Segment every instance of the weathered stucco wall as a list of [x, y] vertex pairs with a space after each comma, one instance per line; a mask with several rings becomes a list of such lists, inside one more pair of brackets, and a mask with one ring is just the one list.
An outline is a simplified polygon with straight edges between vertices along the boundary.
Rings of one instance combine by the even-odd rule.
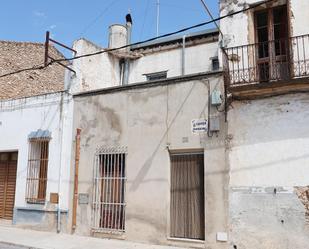
[[[227, 171], [225, 161], [225, 125], [223, 116], [221, 112], [221, 131], [210, 139], [207, 134], [193, 135], [191, 131], [191, 120], [198, 118], [207, 118], [208, 112], [208, 82], [206, 78], [174, 83], [170, 83], [126, 89], [87, 96], [76, 96], [74, 107], [74, 128], [82, 128], [81, 141], [79, 179], [79, 193], [87, 193], [90, 197], [90, 204], [78, 204], [77, 215], [77, 233], [89, 235], [91, 231], [91, 203], [93, 180], [93, 160], [96, 149], [100, 146], [108, 147], [127, 146], [128, 150], [127, 161], [126, 207], [126, 232], [120, 237], [130, 240], [156, 244], [168, 244], [200, 247], [211, 246], [208, 248], [226, 248], [227, 243], [216, 241], [216, 232], [227, 232]], [[206, 242], [200, 242], [173, 240], [169, 240], [170, 163], [169, 150], [182, 150], [205, 149], [205, 182]], [[213, 76], [209, 79], [211, 89], [222, 89], [222, 81], [220, 76]], [[101, 236], [113, 237], [110, 233]]]
[[229, 155], [230, 173], [230, 196], [229, 200], [231, 232], [231, 242], [239, 248], [307, 248], [309, 241], [308, 204], [309, 199], [305, 191], [296, 187], [305, 187], [309, 185], [309, 180], [307, 176], [309, 171], [309, 131], [308, 127], [309, 117], [309, 94], [292, 94], [252, 101], [234, 102], [228, 114], [228, 132], [231, 139]]
[[[76, 71], [76, 75], [71, 75], [70, 86], [73, 93], [110, 87], [119, 86], [121, 81], [121, 74], [120, 59], [109, 53], [104, 53], [99, 55], [84, 58], [74, 61], [72, 67]], [[146, 76], [144, 74], [160, 72], [161, 71], [167, 71], [167, 77], [173, 77], [180, 76], [182, 72], [182, 49], [180, 45], [179, 47], [155, 52], [148, 53], [137, 52], [141, 57], [130, 60], [129, 84], [134, 83], [146, 81]], [[217, 41], [213, 42], [208, 42], [188, 47], [185, 50], [185, 74], [191, 74], [212, 71], [212, 62], [211, 58], [218, 56], [217, 47], [218, 49]], [[81, 55], [99, 51], [103, 49], [88, 41], [83, 39], [81, 39], [76, 41], [73, 47], [78, 51], [77, 55]]]
[[[172, 49], [165, 51], [160, 51], [147, 54], [140, 58], [131, 62], [130, 69], [131, 69], [130, 74], [129, 82], [132, 83], [138, 82], [142, 82], [146, 80], [145, 74], [153, 73], [163, 71], [167, 71], [167, 77], [174, 77], [182, 75], [182, 48], [178, 48], [176, 49]], [[207, 43], [201, 44], [185, 48], [185, 74], [191, 74], [204, 72], [208, 72], [212, 71], [212, 62], [211, 58], [218, 56], [218, 42], [209, 42]]]
[[[224, 35], [225, 40], [224, 44], [229, 47], [244, 45], [254, 43], [254, 32], [253, 13], [254, 9], [231, 17], [229, 17], [221, 20], [220, 27]], [[290, 3], [291, 31], [291, 37], [295, 36], [309, 34], [309, 29], [308, 25], [304, 25], [304, 22], [309, 19], [309, 14], [308, 10], [309, 6], [309, 2], [305, 0], [288, 0]], [[237, 1], [227, 0], [220, 0], [220, 15], [223, 16], [233, 12], [241, 10], [247, 7], [252, 4], [262, 2], [258, 0], [241, 0]], [[279, 0], [275, 5], [287, 3], [287, 0]]]
[[[73, 60], [72, 68], [76, 71], [76, 75], [72, 74], [71, 76], [71, 80], [68, 87], [73, 93], [98, 89], [119, 85], [120, 79], [120, 72], [119, 59], [107, 53], [104, 53], [99, 55], [88, 57], [82, 58], [78, 60]], [[84, 39], [80, 39], [74, 42], [73, 48], [77, 51], [77, 56], [92, 53], [103, 50], [104, 49]]]
[[[51, 229], [55, 228], [55, 221], [57, 205], [49, 203], [50, 193], [59, 193], [59, 173], [61, 174], [60, 193], [60, 207], [64, 212], [68, 212], [69, 200], [70, 163], [73, 115], [73, 102], [72, 97], [64, 93], [57, 93], [6, 101], [0, 101], [0, 152], [13, 151], [18, 151], [18, 158], [16, 188], [14, 216], [14, 223], [23, 226], [30, 226], [37, 229]], [[29, 145], [28, 140], [28, 136], [31, 132], [39, 130], [50, 130], [52, 138], [49, 145], [48, 182], [47, 181], [46, 201], [46, 205], [33, 205], [26, 203], [25, 198]]]

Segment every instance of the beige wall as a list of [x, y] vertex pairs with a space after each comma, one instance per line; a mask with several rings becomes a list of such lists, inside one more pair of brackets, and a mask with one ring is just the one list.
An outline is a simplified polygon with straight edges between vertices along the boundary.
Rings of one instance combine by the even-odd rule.
[[[176, 83], [125, 89], [109, 93], [103, 93], [91, 96], [85, 96], [75, 97], [74, 128], [82, 128], [81, 139], [81, 150], [79, 178], [79, 193], [87, 193], [92, 197], [93, 160], [95, 151], [98, 146], [112, 147], [117, 146], [127, 146], [128, 150], [127, 159], [126, 208], [126, 232], [122, 237], [129, 240], [158, 244], [171, 244], [175, 245], [205, 247], [205, 243], [201, 242], [176, 241], [168, 240], [169, 234], [170, 165], [169, 150], [185, 150], [200, 149], [205, 150], [205, 167], [206, 245], [210, 245], [214, 248], [225, 248], [228, 244], [216, 241], [216, 232], [227, 232], [227, 217], [226, 213], [227, 193], [227, 173], [225, 167], [225, 148], [224, 144], [225, 130], [224, 115], [211, 107], [212, 114], [219, 114], [221, 118], [221, 131], [210, 139], [206, 134], [194, 135], [191, 131], [191, 120], [198, 118], [208, 118], [208, 78], [200, 78]], [[91, 230], [91, 205], [78, 205], [77, 226], [77, 233], [89, 235]], [[220, 76], [213, 76], [209, 79], [211, 89], [222, 89], [222, 81]]]

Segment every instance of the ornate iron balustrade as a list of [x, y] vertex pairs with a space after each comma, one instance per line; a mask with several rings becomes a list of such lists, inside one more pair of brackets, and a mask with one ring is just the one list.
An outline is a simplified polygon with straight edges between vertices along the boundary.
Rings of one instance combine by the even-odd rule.
[[225, 78], [226, 82], [229, 87], [275, 81], [282, 81], [306, 77], [309, 77], [309, 34], [305, 35], [283, 39], [257, 43], [223, 49], [223, 53], [225, 74]]

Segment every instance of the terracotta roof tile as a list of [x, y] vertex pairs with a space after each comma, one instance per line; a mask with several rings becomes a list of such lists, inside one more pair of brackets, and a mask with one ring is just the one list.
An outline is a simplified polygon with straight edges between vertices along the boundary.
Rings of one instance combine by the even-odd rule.
[[[9, 76], [0, 78], [0, 99], [11, 99], [25, 97], [47, 93], [56, 92], [64, 90], [64, 77], [65, 69], [61, 66], [57, 64], [54, 64], [42, 70], [37, 70], [24, 72]], [[8, 73], [25, 68], [40, 65], [44, 62], [44, 44], [40, 43], [0, 41], [0, 75]], [[51, 46], [50, 49], [50, 55], [56, 59], [64, 58], [63, 56], [55, 47]]]

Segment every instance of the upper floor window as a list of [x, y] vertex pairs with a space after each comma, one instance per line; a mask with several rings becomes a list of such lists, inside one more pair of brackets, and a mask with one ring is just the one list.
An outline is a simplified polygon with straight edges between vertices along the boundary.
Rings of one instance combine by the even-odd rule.
[[282, 6], [255, 12], [255, 25], [256, 35], [258, 54], [257, 60], [258, 68], [258, 72], [260, 81], [267, 81], [272, 78], [285, 78], [289, 75], [283, 75], [289, 73], [288, 62], [289, 49], [288, 28], [288, 24], [287, 5]]
[[167, 71], [162, 71], [160, 72], [151, 73], [147, 74], [143, 74], [146, 76], [147, 81], [151, 81], [158, 80], [166, 79], [167, 77]]

